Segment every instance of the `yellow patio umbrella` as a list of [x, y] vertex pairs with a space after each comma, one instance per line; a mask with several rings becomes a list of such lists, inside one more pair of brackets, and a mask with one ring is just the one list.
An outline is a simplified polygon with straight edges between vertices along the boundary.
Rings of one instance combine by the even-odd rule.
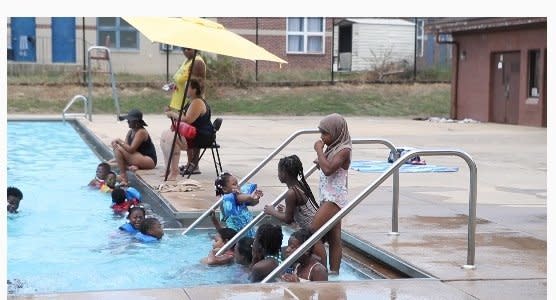
[[153, 42], [157, 42], [210, 52], [223, 55], [250, 60], [261, 60], [282, 63], [287, 63], [286, 61], [268, 51], [245, 38], [226, 29], [223, 25], [206, 19], [190, 17], [183, 17], [179, 18], [171, 17], [124, 17], [124, 20], [134, 27]]
[[[134, 27], [151, 41], [195, 49], [192, 63], [189, 71], [191, 75], [196, 55], [198, 50], [234, 57], [250, 60], [262, 60], [280, 63], [287, 63], [286, 61], [248, 40], [228, 30], [220, 24], [206, 19], [191, 17], [123, 17], [124, 20]], [[179, 128], [189, 84], [189, 79], [186, 83], [184, 97], [180, 111], [176, 128]], [[165, 176], [165, 182], [169, 174], [170, 163], [173, 155], [169, 155]], [[178, 133], [176, 129], [170, 153], [173, 153]]]

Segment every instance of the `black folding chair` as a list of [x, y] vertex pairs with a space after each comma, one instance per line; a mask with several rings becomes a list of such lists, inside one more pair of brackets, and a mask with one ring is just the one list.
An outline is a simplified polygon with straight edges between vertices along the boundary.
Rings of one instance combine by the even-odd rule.
[[[199, 156], [198, 160], [191, 163], [193, 165], [189, 166], [182, 166], [181, 175], [183, 176], [187, 175], [188, 180], [192, 174], [191, 172], [187, 172], [188, 169], [193, 170], [195, 169], [207, 149], [210, 149], [212, 154], [215, 169], [217, 177], [224, 171], [221, 164], [221, 160], [219, 155], [219, 151], [220, 145], [216, 141], [216, 135], [220, 128], [223, 120], [222, 118], [216, 118], [213, 123], [214, 131], [214, 139], [211, 145], [205, 147], [201, 147], [198, 149], [203, 149]], [[214, 155], [216, 151], [216, 156]]]

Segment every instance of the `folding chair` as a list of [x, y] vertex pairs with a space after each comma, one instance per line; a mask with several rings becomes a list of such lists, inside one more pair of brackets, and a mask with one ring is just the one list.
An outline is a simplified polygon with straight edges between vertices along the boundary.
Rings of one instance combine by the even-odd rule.
[[[221, 126], [223, 119], [221, 118], [216, 118], [213, 122], [215, 137], [211, 145], [204, 147], [200, 147], [202, 150], [197, 161], [192, 162], [192, 168], [190, 169], [195, 169], [207, 149], [210, 149], [212, 154], [216, 175], [219, 176], [223, 171], [219, 154], [219, 150], [220, 146], [216, 141], [216, 134], [219, 130]], [[187, 178], [189, 179], [192, 173], [187, 172], [187, 165], [180, 171], [182, 176], [188, 175]], [[216, 151], [216, 156], [214, 155]]]

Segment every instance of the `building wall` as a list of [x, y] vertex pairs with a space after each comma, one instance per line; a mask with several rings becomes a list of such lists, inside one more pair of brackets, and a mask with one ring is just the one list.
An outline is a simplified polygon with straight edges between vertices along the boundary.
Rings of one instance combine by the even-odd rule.
[[[258, 62], [258, 72], [297, 70], [330, 70], [331, 64], [331, 43], [332, 18], [326, 18], [325, 49], [324, 54], [286, 54], [286, 18], [258, 18], [258, 44], [269, 51], [286, 60], [288, 64], [282, 64], [262, 61]], [[160, 50], [158, 43], [153, 43], [144, 36], [139, 33], [139, 49], [111, 49], [111, 59], [113, 71], [117, 73], [146, 74], [166, 74], [166, 53]], [[36, 18], [37, 50], [37, 60], [35, 64], [52, 64], [52, 43], [51, 18]], [[256, 41], [256, 18], [210, 18], [220, 23], [230, 30], [254, 42]], [[79, 16], [76, 20], [76, 58], [75, 67], [82, 69], [84, 59], [83, 54], [83, 19]], [[97, 45], [97, 19], [89, 16], [85, 21], [85, 49]], [[181, 51], [172, 51], [169, 56], [169, 73], [173, 74], [185, 58]], [[247, 60], [239, 59], [237, 60], [249, 70], [255, 71], [255, 62]], [[92, 67], [108, 69], [101, 61], [95, 61]], [[10, 40], [10, 22], [8, 18], [8, 38]], [[205, 56], [215, 56], [210, 53], [201, 53]], [[97, 46], [105, 46], [101, 44]]]
[[[543, 101], [545, 101], [545, 88], [542, 79], [545, 75], [541, 73], [541, 94], [537, 103], [528, 99], [527, 83], [528, 77], [528, 50], [541, 49], [541, 66], [544, 66], [547, 43], [547, 32], [545, 28], [522, 29], [507, 31], [472, 33], [453, 33], [454, 38], [459, 44], [459, 54], [453, 59], [459, 59], [457, 90], [457, 102], [456, 107], [458, 119], [470, 118], [488, 123], [490, 114], [490, 77], [491, 53], [520, 51], [520, 65], [519, 110], [518, 124], [525, 125], [542, 126], [543, 118]], [[451, 88], [455, 89], [455, 81]]]
[[[288, 62], [288, 64], [281, 65], [276, 63], [260, 61], [258, 64], [258, 72], [298, 70], [330, 70], [331, 66], [331, 50], [332, 42], [331, 38], [332, 32], [332, 18], [325, 19], [326, 26], [325, 35], [325, 45], [323, 54], [288, 54], [286, 50], [286, 18], [258, 18], [258, 45], [264, 48]], [[217, 18], [217, 22], [221, 24], [229, 30], [234, 32], [254, 42], [256, 41], [257, 30], [256, 29], [256, 18]], [[241, 60], [242, 65], [251, 70], [255, 70], [255, 63], [243, 60]]]
[[393, 25], [363, 24], [353, 23], [353, 30], [352, 67], [352, 71], [371, 70], [378, 66], [383, 62], [398, 62], [404, 60], [413, 65], [414, 51], [414, 24], [404, 25]]

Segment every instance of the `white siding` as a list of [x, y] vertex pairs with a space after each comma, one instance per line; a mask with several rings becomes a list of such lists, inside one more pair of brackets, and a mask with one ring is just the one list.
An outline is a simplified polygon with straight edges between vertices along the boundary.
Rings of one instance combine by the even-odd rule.
[[352, 71], [371, 70], [383, 61], [392, 62], [397, 62], [402, 60], [406, 60], [413, 65], [414, 49], [414, 28], [413, 24], [403, 25], [375, 24], [365, 24], [353, 23], [352, 62]]

